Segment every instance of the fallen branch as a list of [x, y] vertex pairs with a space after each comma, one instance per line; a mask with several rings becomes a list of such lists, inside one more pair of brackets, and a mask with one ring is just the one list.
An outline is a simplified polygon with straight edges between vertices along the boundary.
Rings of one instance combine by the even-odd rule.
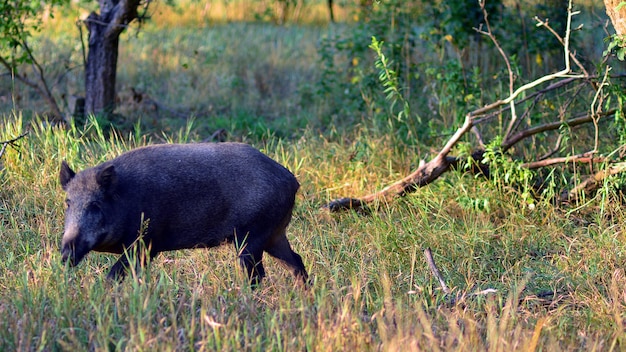
[[569, 201], [570, 202], [577, 200], [580, 194], [584, 194], [587, 196], [591, 195], [594, 192], [603, 184], [603, 182], [607, 177], [621, 173], [626, 171], [626, 162], [621, 162], [611, 165], [606, 169], [596, 173], [579, 184], [562, 197], [561, 200], [563, 202]]
[[460, 293], [450, 297], [451, 291], [446, 284], [438, 269], [436, 265], [433, 257], [430, 248], [425, 248], [424, 253], [425, 257], [432, 274], [437, 278], [442, 289], [446, 296], [450, 296], [448, 302], [447, 300], [446, 305], [451, 306], [455, 305], [458, 302], [470, 298], [494, 293], [498, 293], [496, 289], [490, 288], [473, 293], [470, 294], [466, 293]]
[[554, 158], [528, 162], [521, 165], [524, 168], [533, 170], [548, 166], [560, 164], [576, 163], [589, 164], [589, 163], [596, 164], [601, 163], [606, 161], [606, 158], [602, 157], [593, 157], [593, 152], [589, 152], [571, 156], [566, 156], [558, 158]]
[[[471, 293], [461, 292], [453, 295], [441, 275], [434, 261], [430, 248], [425, 248], [424, 253], [425, 257], [432, 274], [436, 277], [445, 295], [446, 301], [442, 304], [448, 307], [452, 307], [458, 304], [462, 304], [466, 300], [497, 293], [499, 291], [493, 288], [489, 288]], [[521, 304], [525, 301], [530, 300], [540, 300], [547, 299], [551, 304], [557, 300], [558, 298], [555, 291], [548, 290], [546, 291], [542, 291], [535, 294], [530, 293], [530, 294], [518, 298], [518, 303]]]
[[537, 161], [525, 163], [520, 166], [528, 169], [537, 169], [543, 167], [559, 164], [572, 163], [600, 163], [606, 161], [606, 158], [602, 157], [593, 157], [591, 153], [585, 153], [573, 156], [553, 158]]
[[[563, 79], [552, 86], [559, 87], [570, 82], [574, 79], [589, 79], [588, 75], [577, 74], [571, 75], [569, 41], [571, 30], [571, 18], [575, 14], [572, 10], [572, 4], [570, 0], [568, 5], [566, 33], [563, 39], [565, 68], [555, 73], [549, 74], [523, 85], [515, 90], [511, 87], [509, 96], [475, 110], [466, 114], [464, 123], [446, 143], [437, 155], [430, 161], [421, 165], [413, 172], [404, 178], [390, 185], [379, 191], [360, 198], [343, 198], [334, 200], [323, 206], [332, 212], [336, 212], [351, 209], [359, 211], [366, 210], [367, 205], [379, 201], [388, 201], [399, 196], [403, 196], [435, 181], [459, 159], [447, 156], [452, 149], [466, 133], [472, 130], [477, 120], [484, 121], [483, 115], [491, 112], [505, 105], [509, 105], [511, 110], [511, 120], [507, 130], [511, 133], [517, 119], [515, 112], [515, 100], [523, 93], [544, 83], [557, 79]], [[512, 146], [527, 137], [542, 132], [560, 128], [564, 124], [571, 127], [596, 120], [602, 116], [607, 116], [613, 112], [598, 114], [593, 117], [587, 114], [570, 120], [544, 124], [520, 132], [512, 136], [505, 134], [503, 138], [502, 150], [505, 151]], [[491, 27], [487, 27], [487, 35]], [[494, 42], [496, 37], [490, 36]]]
[[442, 277], [434, 261], [430, 248], [427, 248], [423, 251], [432, 274], [437, 278], [441, 286], [444, 293], [448, 294], [451, 292], [450, 291]]
[[[519, 132], [511, 136], [504, 141], [501, 147], [504, 152], [520, 141], [530, 136], [547, 131], [556, 130], [565, 125], [569, 127], [573, 127], [592, 122], [595, 119], [587, 113], [585, 113], [566, 121], [559, 121], [538, 125]], [[615, 109], [597, 115], [601, 118], [614, 115], [616, 111]]]

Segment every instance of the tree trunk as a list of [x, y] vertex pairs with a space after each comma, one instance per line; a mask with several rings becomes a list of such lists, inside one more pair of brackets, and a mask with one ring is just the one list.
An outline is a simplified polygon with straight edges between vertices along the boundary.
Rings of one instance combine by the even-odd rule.
[[115, 92], [119, 39], [120, 34], [127, 28], [128, 24], [138, 17], [137, 8], [140, 4], [140, 0], [99, 0], [101, 14], [91, 13], [85, 22], [89, 33], [88, 52], [85, 73], [85, 114], [109, 114], [115, 109]]
[[85, 87], [86, 92], [85, 103], [85, 112], [88, 114], [110, 114], [115, 108], [115, 95], [116, 73], [118, 54], [119, 34], [112, 36], [106, 36], [106, 27], [99, 15], [92, 13], [87, 20], [87, 25], [89, 32], [89, 49], [87, 58], [85, 74], [86, 74]]
[[619, 5], [624, 0], [604, 0], [605, 5], [607, 14], [609, 16], [618, 36], [626, 36], [626, 6], [622, 6], [622, 7], [618, 9]]
[[328, 6], [330, 18], [330, 22], [333, 23], [335, 22], [334, 16], [333, 5], [333, 0], [328, 0], [327, 4]]

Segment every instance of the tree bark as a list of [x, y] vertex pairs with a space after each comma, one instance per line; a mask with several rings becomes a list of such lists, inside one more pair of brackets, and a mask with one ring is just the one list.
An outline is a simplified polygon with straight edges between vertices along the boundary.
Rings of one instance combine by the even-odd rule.
[[99, 15], [92, 13], [87, 20], [87, 25], [89, 32], [89, 49], [87, 59], [85, 72], [86, 76], [85, 84], [86, 84], [85, 110], [87, 114], [111, 113], [115, 107], [115, 93], [116, 75], [118, 52], [119, 36], [111, 37], [105, 36], [106, 28]]
[[626, 36], [626, 6], [622, 6], [619, 10], [618, 8], [619, 4], [624, 0], [604, 0], [607, 15], [609, 16], [617, 34], [621, 36]]
[[85, 73], [85, 114], [109, 114], [115, 109], [115, 96], [116, 74], [120, 33], [124, 31], [129, 23], [138, 17], [137, 8], [139, 4], [139, 0], [99, 0], [101, 14], [91, 13], [85, 22], [89, 33], [88, 52]]

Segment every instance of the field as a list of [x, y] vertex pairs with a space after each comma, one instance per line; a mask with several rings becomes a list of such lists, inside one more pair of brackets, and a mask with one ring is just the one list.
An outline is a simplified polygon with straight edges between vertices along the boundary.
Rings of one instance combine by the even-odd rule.
[[[40, 118], [36, 100], [25, 88], [13, 87], [12, 97], [20, 96], [18, 109], [4, 103], [0, 123], [0, 142], [30, 131], [14, 148], [8, 146], [0, 161], [0, 351], [60, 350], [327, 351], [487, 350], [491, 351], [624, 350], [626, 343], [626, 216], [619, 191], [607, 186], [582, 204], [556, 205], [542, 198], [530, 203], [515, 186], [453, 170], [434, 183], [395, 201], [381, 204], [369, 214], [350, 212], [330, 214], [321, 206], [336, 197], [368, 195], [407, 174], [445, 140], [445, 135], [407, 143], [349, 107], [333, 116], [334, 101], [319, 99], [317, 83], [322, 77], [319, 48], [323, 38], [345, 30], [349, 24], [276, 26], [265, 23], [185, 20], [199, 28], [180, 26], [166, 7], [161, 17], [123, 38], [119, 69], [120, 108], [113, 127], [94, 118], [67, 128], [49, 125]], [[268, 276], [259, 289], [251, 290], [237, 262], [234, 246], [166, 253], [156, 258], [147, 268], [117, 285], [104, 279], [116, 256], [92, 252], [76, 269], [62, 266], [59, 247], [63, 230], [64, 194], [58, 183], [59, 164], [66, 159], [76, 170], [92, 166], [137, 146], [153, 143], [202, 141], [223, 128], [227, 139], [249, 142], [290, 169], [302, 183], [288, 236], [296, 252], [300, 253], [313, 281], [309, 289], [294, 286], [293, 277], [268, 255], [265, 259]], [[47, 34], [52, 38], [39, 44], [53, 73], [76, 59], [71, 38], [58, 34], [71, 31], [73, 21], [58, 21]], [[62, 75], [57, 89], [71, 95], [80, 91], [80, 69]], [[429, 268], [423, 253], [429, 247], [451, 293], [446, 295]], [[131, 88], [145, 94], [140, 102], [134, 97]], [[168, 27], [167, 36], [156, 35]]]

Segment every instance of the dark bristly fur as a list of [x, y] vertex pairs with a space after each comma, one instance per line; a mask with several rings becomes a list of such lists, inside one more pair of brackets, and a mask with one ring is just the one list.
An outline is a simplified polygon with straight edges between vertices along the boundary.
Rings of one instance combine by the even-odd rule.
[[302, 282], [307, 282], [307, 273], [300, 256], [292, 250], [286, 236], [286, 228], [289, 224], [299, 183], [287, 169], [257, 150], [245, 144], [233, 143], [203, 144], [188, 144], [153, 145], [133, 150], [92, 168], [76, 173], [64, 161], [61, 166], [60, 182], [67, 195], [67, 206], [62, 244], [62, 260], [76, 266], [90, 250], [123, 254], [110, 270], [108, 277], [120, 279], [125, 275], [129, 260], [124, 253], [138, 239], [143, 219], [148, 226], [142, 237], [152, 258], [160, 252], [181, 249], [217, 246], [225, 242], [236, 243], [241, 264], [245, 267], [252, 283], [257, 285], [265, 274], [261, 256], [266, 252], [285, 263]]

